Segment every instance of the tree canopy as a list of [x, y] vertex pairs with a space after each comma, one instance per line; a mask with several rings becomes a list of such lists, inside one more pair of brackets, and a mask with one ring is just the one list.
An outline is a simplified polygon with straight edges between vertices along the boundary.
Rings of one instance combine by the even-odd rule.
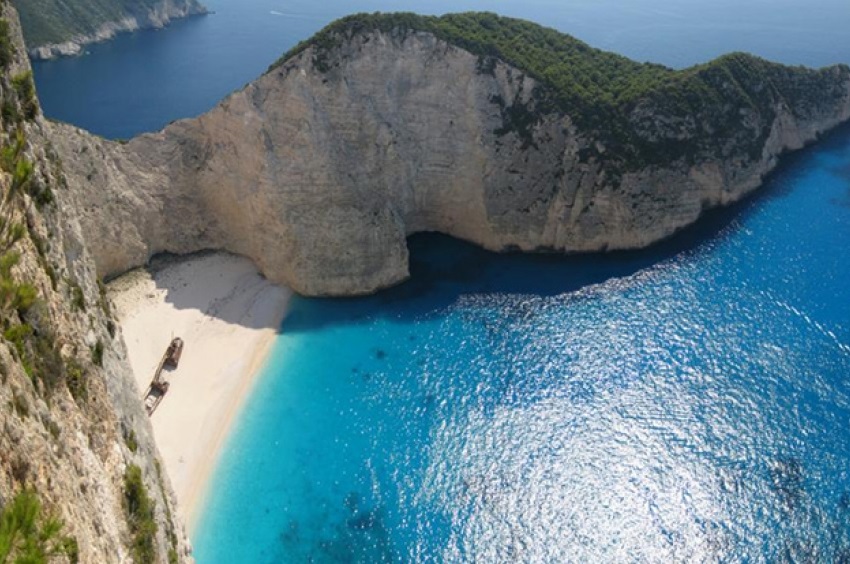
[[[298, 44], [273, 65], [274, 69], [311, 47], [315, 47], [313, 61], [319, 70], [330, 71], [330, 55], [338, 45], [357, 34], [379, 31], [404, 35], [414, 31], [428, 32], [479, 57], [479, 70], [492, 69], [492, 60], [500, 60], [528, 74], [545, 87], [539, 92], [534, 112], [560, 111], [569, 115], [578, 126], [591, 133], [624, 162], [633, 166], [690, 155], [715, 143], [724, 134], [742, 133], [741, 114], [750, 111], [764, 118], [763, 123], [771, 122], [777, 106], [783, 104], [793, 112], [804, 113], [817, 107], [824, 97], [843, 95], [842, 81], [850, 80], [850, 68], [844, 65], [818, 70], [776, 64], [746, 53], [733, 53], [688, 69], [676, 70], [657, 64], [636, 62], [620, 55], [600, 50], [559, 31], [526, 21], [483, 12], [452, 14], [438, 17], [404, 13], [355, 14], [334, 22], [308, 40]], [[693, 130], [669, 134], [651, 119], [637, 123], [634, 110], [640, 106], [646, 107], [648, 115], [663, 115], [683, 122], [693, 122]], [[761, 130], [747, 133], [750, 151], [758, 150], [769, 132]]]

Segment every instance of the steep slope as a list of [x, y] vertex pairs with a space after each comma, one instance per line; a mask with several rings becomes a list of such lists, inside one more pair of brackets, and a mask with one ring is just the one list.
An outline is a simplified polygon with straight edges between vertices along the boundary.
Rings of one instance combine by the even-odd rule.
[[839, 66], [818, 70], [791, 68], [737, 53], [685, 71], [635, 63], [533, 24], [487, 14], [465, 14], [435, 18], [404, 15], [353, 16], [333, 25], [283, 58], [268, 73], [200, 118], [177, 122], [159, 133], [139, 137], [124, 145], [104, 141], [68, 126], [54, 125], [56, 143], [68, 169], [70, 183], [98, 270], [106, 277], [141, 264], [158, 251], [184, 253], [206, 248], [226, 249], [253, 258], [268, 277], [307, 295], [347, 295], [374, 292], [408, 276], [406, 237], [420, 231], [439, 231], [496, 250], [587, 252], [645, 247], [696, 221], [706, 208], [731, 203], [756, 189], [784, 152], [799, 148], [850, 117], [850, 68]]
[[[189, 551], [181, 526], [171, 519], [174, 509], [167, 477], [161, 474], [148, 418], [142, 408], [119, 330], [100, 287], [77, 213], [69, 204], [67, 182], [37, 103], [15, 9], [4, 0], [0, 2], [0, 211], [0, 499], [0, 562], [40, 562], [38, 554], [58, 549], [60, 557], [48, 561], [93, 562], [173, 562], [184, 560]], [[32, 530], [23, 517], [40, 505], [40, 528]], [[53, 517], [63, 524], [58, 532], [49, 525]]]
[[36, 59], [47, 59], [63, 55], [75, 55], [81, 52], [83, 45], [106, 40], [121, 32], [147, 28], [160, 28], [169, 24], [171, 20], [192, 15], [205, 14], [206, 10], [198, 0], [13, 0], [19, 12], [30, 56]]

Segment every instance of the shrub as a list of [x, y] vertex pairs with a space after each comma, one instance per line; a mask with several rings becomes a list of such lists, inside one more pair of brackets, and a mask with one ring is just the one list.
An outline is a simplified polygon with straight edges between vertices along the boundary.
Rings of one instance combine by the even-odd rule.
[[19, 263], [20, 259], [20, 254], [15, 251], [9, 251], [0, 256], [0, 277], [7, 278], [11, 275], [11, 269]]
[[23, 357], [25, 353], [25, 345], [26, 341], [33, 333], [33, 328], [27, 324], [22, 324], [20, 325], [14, 325], [6, 330], [3, 335], [6, 340], [12, 344], [17, 352], [19, 357]]
[[2, 105], [0, 105], [0, 114], [5, 123], [19, 123], [21, 117], [18, 108], [18, 106], [14, 98], [10, 96], [4, 96], [2, 100]]
[[43, 239], [34, 231], [30, 231], [30, 237], [41, 259], [46, 258], [46, 254], [49, 250], [49, 246], [47, 242]]
[[9, 23], [6, 19], [0, 19], [0, 68], [6, 69], [10, 66], [14, 59], [15, 50], [12, 42]]
[[137, 465], [129, 465], [125, 473], [124, 484], [124, 503], [128, 524], [132, 537], [130, 549], [134, 560], [137, 564], [148, 564], [156, 561], [155, 537], [158, 528], [154, 519], [154, 505], [148, 494], [143, 481], [141, 470]]
[[3, 146], [0, 150], [0, 167], [6, 172], [10, 174], [14, 173], [18, 161], [26, 144], [26, 139], [23, 131], [19, 129], [16, 133], [14, 141], [10, 144]]
[[6, 330], [3, 335], [6, 340], [12, 344], [25, 371], [32, 380], [41, 382], [48, 391], [53, 391], [66, 373], [66, 368], [52, 333], [46, 329], [35, 332], [32, 326], [28, 324], [14, 325]]
[[69, 362], [66, 369], [66, 384], [73, 398], [78, 402], [86, 400], [88, 391], [87, 386], [87, 381], [86, 376], [82, 368], [74, 362]]
[[69, 282], [71, 289], [71, 300], [72, 308], [76, 311], [86, 311], [86, 306], [85, 297], [82, 288], [75, 282]]
[[128, 448], [132, 453], [136, 453], [138, 449], [138, 444], [136, 436], [135, 431], [131, 429], [126, 435], [125, 442]]
[[45, 564], [51, 561], [57, 556], [64, 554], [72, 563], [79, 561], [77, 541], [71, 537], [61, 536], [64, 525], [61, 520], [51, 515], [43, 516], [40, 500], [34, 492], [26, 490], [17, 494], [9, 504], [0, 511], [0, 563], [10, 562], [32, 564]]
[[38, 113], [39, 108], [31, 70], [12, 77], [12, 85], [17, 94], [21, 110], [25, 119], [32, 120], [36, 118]]
[[58, 285], [58, 278], [54, 268], [49, 264], [45, 264], [44, 269], [50, 281], [52, 289], [56, 292]]
[[32, 360], [32, 377], [42, 383], [48, 392], [54, 390], [63, 379], [66, 371], [66, 367], [52, 333], [46, 330], [42, 330], [34, 336]]
[[9, 199], [21, 191], [28, 191], [32, 181], [34, 168], [33, 164], [23, 156], [19, 156], [15, 164], [11, 186], [6, 199]]
[[68, 558], [71, 564], [79, 564], [79, 547], [76, 538], [72, 537], [66, 537], [62, 542], [62, 550]]
[[50, 433], [54, 441], [58, 441], [61, 435], [62, 430], [58, 424], [52, 419], [48, 419], [45, 421], [43, 420], [45, 426]]
[[15, 223], [10, 226], [8, 231], [6, 244], [9, 246], [13, 245], [20, 240], [21, 240], [26, 233], [26, 229], [23, 224]]
[[8, 313], [15, 310], [21, 315], [25, 314], [35, 303], [38, 297], [38, 291], [32, 284], [26, 283], [18, 283], [12, 278], [11, 269], [20, 261], [20, 254], [14, 251], [9, 251], [0, 256], [0, 312], [4, 312]]
[[18, 311], [20, 315], [24, 314], [30, 309], [37, 299], [38, 293], [36, 289], [33, 285], [26, 283], [17, 286], [12, 306]]
[[103, 360], [104, 346], [101, 340], [98, 340], [96, 344], [91, 348], [92, 356], [92, 360], [95, 365], [102, 367], [103, 365]]
[[28, 192], [33, 199], [38, 209], [42, 209], [55, 201], [55, 197], [51, 188], [41, 181], [34, 180], [29, 183]]

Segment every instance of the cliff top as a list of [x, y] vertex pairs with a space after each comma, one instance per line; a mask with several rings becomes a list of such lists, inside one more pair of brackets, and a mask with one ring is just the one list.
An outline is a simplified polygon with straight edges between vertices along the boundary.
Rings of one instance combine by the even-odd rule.
[[[314, 67], [325, 73], [333, 68], [331, 53], [346, 40], [356, 35], [378, 31], [388, 33], [428, 32], [479, 57], [479, 72], [492, 72], [496, 59], [523, 71], [547, 88], [535, 93], [538, 103], [521, 119], [535, 121], [535, 114], [554, 110], [568, 114], [579, 127], [592, 133], [630, 168], [691, 156], [703, 149], [707, 139], [740, 129], [742, 113], [754, 112], [758, 114], [775, 112], [777, 105], [784, 105], [800, 117], [819, 105], [822, 96], [844, 96], [844, 85], [850, 78], [850, 66], [840, 65], [817, 70], [776, 64], [746, 53], [734, 53], [680, 71], [656, 64], [635, 62], [623, 56], [597, 49], [568, 35], [534, 23], [485, 12], [452, 14], [439, 17], [402, 13], [355, 14], [332, 23], [311, 38], [298, 44], [270, 68], [274, 69], [312, 47]], [[662, 115], [682, 122], [690, 131], [660, 131], [652, 116]]]

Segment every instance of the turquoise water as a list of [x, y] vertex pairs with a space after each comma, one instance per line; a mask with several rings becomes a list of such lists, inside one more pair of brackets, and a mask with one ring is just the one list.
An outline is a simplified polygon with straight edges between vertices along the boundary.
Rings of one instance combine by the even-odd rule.
[[850, 557], [850, 252], [850, 128], [789, 161], [757, 199], [713, 215], [694, 229], [650, 252], [579, 258], [496, 256], [444, 237], [429, 235], [412, 238], [413, 281], [372, 298], [352, 300], [296, 300], [266, 371], [226, 447], [196, 539], [198, 562], [382, 562], [747, 561], [838, 562]]
[[307, 0], [205, 0], [215, 14], [178, 22], [166, 30], [121, 35], [113, 41], [89, 47], [87, 56], [34, 64], [35, 79], [47, 116], [79, 125], [93, 132], [111, 138], [127, 138], [144, 131], [155, 131], [175, 119], [197, 115], [213, 107], [220, 99], [260, 75], [281, 54], [334, 19], [353, 12], [407, 10], [432, 14], [468, 10], [487, 10], [532, 20], [565, 31], [594, 45], [636, 58], [680, 67], [704, 61], [729, 51], [744, 50], [787, 63], [817, 66], [850, 61], [850, 41], [846, 40], [850, 21], [850, 4], [845, 0], [574, 0], [371, 0], [314, 2]]

